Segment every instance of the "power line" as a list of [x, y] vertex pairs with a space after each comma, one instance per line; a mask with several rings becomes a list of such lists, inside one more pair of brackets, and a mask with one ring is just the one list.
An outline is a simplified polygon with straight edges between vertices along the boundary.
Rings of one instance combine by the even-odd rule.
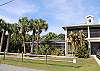
[[3, 6], [9, 3], [14, 1], [15, 0], [11, 0], [9, 1], [4, 3], [0, 5], [1, 6]]

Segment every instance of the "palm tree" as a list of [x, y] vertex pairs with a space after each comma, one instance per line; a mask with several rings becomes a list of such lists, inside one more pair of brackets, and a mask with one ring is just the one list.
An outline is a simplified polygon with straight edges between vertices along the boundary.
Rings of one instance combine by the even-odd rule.
[[85, 33], [84, 35], [83, 30], [82, 30], [78, 32], [72, 32], [68, 35], [70, 36], [68, 37], [72, 47], [74, 47], [71, 49], [74, 49], [75, 55], [75, 56], [82, 57], [86, 57], [84, 56], [88, 57], [88, 52], [87, 45], [87, 41], [85, 40], [86, 38]]
[[34, 43], [36, 31], [34, 23], [34, 20], [32, 18], [30, 21], [30, 26], [29, 24], [30, 28], [29, 26], [31, 32], [32, 29], [32, 42], [31, 53], [33, 53], [34, 47]]
[[6, 32], [8, 32], [7, 35], [8, 35], [6, 48], [5, 51], [8, 52], [9, 42], [10, 37], [12, 32], [11, 25], [12, 24], [7, 24]]
[[21, 30], [23, 41], [24, 53], [26, 53], [25, 46], [25, 35], [27, 31], [28, 33], [28, 29], [29, 21], [27, 17], [23, 17], [19, 19], [19, 23], [21, 27]]
[[83, 30], [80, 30], [79, 33], [80, 45], [81, 48], [83, 44], [84, 46], [86, 42], [86, 40], [85, 42], [86, 37], [84, 33], [83, 34]]
[[[16, 27], [16, 23], [12, 24], [9, 24], [8, 22], [6, 29], [6, 30], [8, 33], [7, 43], [5, 51], [8, 52], [9, 42], [11, 37], [11, 33], [12, 34], [16, 33], [14, 29], [16, 29], [17, 25]], [[16, 36], [18, 33], [17, 31], [17, 33]]]
[[71, 44], [71, 46], [72, 48], [70, 49], [74, 49], [71, 51], [76, 53], [76, 51], [79, 46], [79, 42], [80, 42], [78, 37], [79, 33], [73, 32], [72, 33], [72, 30], [68, 36], [69, 40]]
[[84, 34], [83, 30], [81, 30], [77, 33], [79, 33], [78, 36], [79, 42], [78, 43], [78, 47], [76, 53], [77, 51], [76, 55], [77, 57], [82, 58], [88, 58], [89, 56], [89, 51], [87, 50], [89, 50], [87, 45], [87, 41], [84, 39], [86, 39], [86, 35]]
[[[41, 30], [45, 30], [45, 32], [48, 28], [48, 24], [45, 20], [41, 19], [33, 19], [35, 20], [31, 19], [30, 24], [33, 31], [33, 37], [36, 36], [37, 46], [39, 49], [39, 41], [40, 33], [43, 31]], [[34, 42], [34, 37], [33, 40]]]
[[[20, 28], [18, 24], [17, 23], [13, 23], [15, 24], [12, 24], [12, 28], [10, 29], [12, 29], [12, 33], [10, 41], [11, 44], [14, 45], [14, 49], [16, 46], [17, 44], [18, 46], [18, 43], [22, 44], [22, 34], [18, 31], [20, 31]], [[19, 47], [18, 50], [19, 52]], [[15, 50], [15, 51], [16, 51], [17, 50]]]

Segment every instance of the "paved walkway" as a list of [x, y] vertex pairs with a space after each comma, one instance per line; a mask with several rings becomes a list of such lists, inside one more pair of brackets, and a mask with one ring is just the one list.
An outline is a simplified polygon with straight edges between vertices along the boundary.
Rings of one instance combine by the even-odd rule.
[[94, 56], [94, 58], [100, 67], [100, 60], [95, 56], [97, 55], [91, 55], [93, 58]]
[[0, 64], [0, 71], [43, 71], [41, 70], [32, 69], [28, 68], [15, 66], [4, 64]]

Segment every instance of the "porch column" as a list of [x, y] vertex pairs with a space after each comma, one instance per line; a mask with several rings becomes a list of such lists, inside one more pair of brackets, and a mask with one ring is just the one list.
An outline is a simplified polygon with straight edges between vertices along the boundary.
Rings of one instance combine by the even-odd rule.
[[[91, 45], [90, 40], [88, 40], [88, 45], [89, 53], [91, 56]], [[90, 30], [88, 25], [88, 39], [90, 39]]]
[[90, 38], [90, 30], [88, 25], [88, 38]]
[[65, 30], [65, 56], [67, 56], [68, 52], [68, 43], [67, 32], [67, 27]]

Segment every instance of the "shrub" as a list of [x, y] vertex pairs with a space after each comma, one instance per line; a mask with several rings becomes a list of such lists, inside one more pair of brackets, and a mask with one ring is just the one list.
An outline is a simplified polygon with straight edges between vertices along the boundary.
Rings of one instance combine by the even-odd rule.
[[88, 58], [89, 56], [89, 52], [86, 46], [81, 46], [83, 47], [79, 47], [76, 52], [75, 56], [77, 56], [79, 58]]
[[55, 55], [59, 56], [63, 54], [63, 52], [60, 48], [56, 48], [56, 46], [52, 51], [51, 49], [51, 54], [54, 55]]

